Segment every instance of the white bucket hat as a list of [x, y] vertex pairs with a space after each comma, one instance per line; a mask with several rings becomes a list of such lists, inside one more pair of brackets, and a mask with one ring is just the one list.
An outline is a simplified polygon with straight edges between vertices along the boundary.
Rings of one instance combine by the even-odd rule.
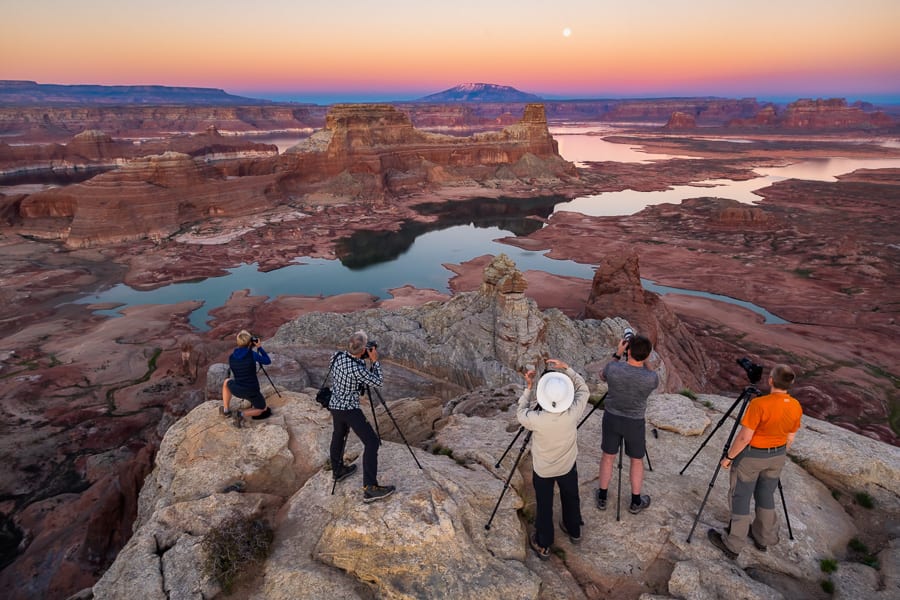
[[574, 385], [571, 379], [565, 374], [558, 372], [548, 372], [541, 377], [536, 388], [536, 394], [538, 403], [545, 411], [553, 413], [560, 413], [568, 409], [572, 404], [574, 397]]

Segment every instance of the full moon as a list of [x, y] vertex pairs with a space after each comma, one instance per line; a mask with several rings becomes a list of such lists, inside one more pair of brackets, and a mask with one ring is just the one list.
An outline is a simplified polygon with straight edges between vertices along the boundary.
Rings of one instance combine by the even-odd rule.
[[569, 28], [567, 27], [563, 29], [562, 34], [565, 37], [570, 37], [572, 33], [572, 30]]

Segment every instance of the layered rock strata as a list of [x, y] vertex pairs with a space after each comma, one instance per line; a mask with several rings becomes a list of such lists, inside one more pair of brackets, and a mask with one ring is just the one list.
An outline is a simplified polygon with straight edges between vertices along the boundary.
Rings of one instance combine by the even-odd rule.
[[82, 183], [35, 193], [13, 201], [4, 211], [19, 210], [11, 219], [21, 233], [43, 239], [59, 240], [74, 248], [144, 239], [158, 240], [168, 238], [188, 226], [215, 217], [232, 219], [269, 210], [281, 204], [300, 202], [310, 205], [349, 200], [384, 206], [393, 197], [441, 185], [494, 182], [514, 182], [542, 179], [553, 181], [576, 176], [575, 167], [561, 158], [548, 128], [542, 105], [528, 105], [520, 122], [496, 132], [457, 137], [426, 133], [414, 129], [407, 115], [387, 105], [339, 105], [329, 113], [326, 128], [284, 156], [273, 156], [270, 149], [258, 149], [258, 155], [245, 148], [241, 157], [228, 150], [217, 131], [167, 141], [165, 146], [193, 150], [195, 155], [175, 151], [124, 161], [115, 171], [102, 174]]

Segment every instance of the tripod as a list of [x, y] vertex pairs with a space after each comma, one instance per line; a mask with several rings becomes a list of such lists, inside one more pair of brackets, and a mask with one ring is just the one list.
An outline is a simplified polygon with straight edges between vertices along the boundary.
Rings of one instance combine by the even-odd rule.
[[[754, 382], [746, 387], [725, 413], [707, 437], [678, 474], [683, 474], [690, 464], [725, 421], [736, 407], [740, 404], [737, 416], [725, 444], [721, 455], [708, 486], [707, 490], [693, 523], [686, 541], [690, 544], [692, 536], [704, 507], [713, 488], [716, 479], [721, 468], [721, 460], [727, 456], [733, 439], [750, 399], [761, 392], [754, 386]], [[794, 539], [782, 486], [779, 478], [778, 485], [790, 539]]]
[[[376, 387], [375, 392], [378, 398], [392, 422], [394, 426], [413, 458], [420, 471], [423, 468], [411, 448], [397, 422], [384, 399]], [[369, 386], [365, 386], [365, 391], [368, 396], [373, 415], [373, 419], [375, 419], [374, 405], [371, 394], [371, 389]], [[381, 438], [380, 433], [378, 433], [379, 441]], [[376, 432], [377, 430], [377, 419], [376, 421]]]
[[258, 364], [259, 369], [257, 370], [262, 370], [268, 380], [272, 386], [278, 396], [281, 397], [281, 395], [271, 378], [269, 376], [267, 372], [262, 364]]

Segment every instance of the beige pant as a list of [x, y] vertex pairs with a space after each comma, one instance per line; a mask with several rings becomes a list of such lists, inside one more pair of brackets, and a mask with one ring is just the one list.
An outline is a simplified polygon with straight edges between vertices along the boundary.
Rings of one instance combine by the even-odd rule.
[[[739, 553], [748, 543], [748, 534], [751, 529], [755, 540], [765, 546], [777, 544], [779, 540], [778, 531], [779, 525], [775, 508], [775, 493], [786, 458], [785, 448], [769, 451], [748, 447], [737, 458], [731, 468], [729, 496], [731, 512], [730, 532], [726, 532], [723, 538], [726, 546], [734, 552]], [[750, 508], [751, 497], [755, 503], [755, 518], [751, 519]]]

